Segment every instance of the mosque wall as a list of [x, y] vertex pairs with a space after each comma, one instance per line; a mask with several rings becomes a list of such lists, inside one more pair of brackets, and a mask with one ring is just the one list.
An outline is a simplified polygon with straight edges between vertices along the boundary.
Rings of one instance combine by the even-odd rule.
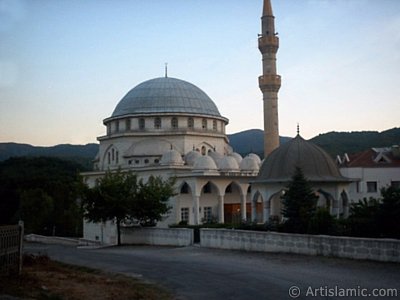
[[295, 234], [239, 230], [214, 229], [202, 228], [200, 231], [200, 237], [201, 247], [217, 248], [222, 249], [239, 250], [263, 252], [292, 253], [310, 255], [317, 255], [356, 259], [364, 259], [382, 261], [400, 262], [400, 241], [393, 239], [376, 239], [364, 238], [342, 237], [318, 235]]

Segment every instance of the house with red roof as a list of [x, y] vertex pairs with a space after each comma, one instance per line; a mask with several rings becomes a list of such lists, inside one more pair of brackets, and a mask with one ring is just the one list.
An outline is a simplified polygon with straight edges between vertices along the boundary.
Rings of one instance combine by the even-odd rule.
[[340, 168], [341, 174], [346, 177], [356, 180], [349, 186], [349, 196], [352, 202], [365, 198], [369, 199], [371, 197], [376, 198], [380, 198], [381, 196], [380, 190], [384, 187], [393, 186], [400, 189], [400, 147], [396, 145], [396, 146], [381, 148], [372, 148], [358, 153], [350, 154], [345, 153], [342, 157], [337, 156], [336, 161]]

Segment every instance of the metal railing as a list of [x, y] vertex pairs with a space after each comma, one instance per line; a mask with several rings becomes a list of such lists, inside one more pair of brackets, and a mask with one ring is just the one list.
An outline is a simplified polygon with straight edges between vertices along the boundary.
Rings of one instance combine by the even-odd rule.
[[0, 273], [3, 274], [16, 273], [20, 273], [22, 269], [23, 240], [24, 232], [24, 226], [22, 221], [17, 225], [12, 225], [0, 226]]

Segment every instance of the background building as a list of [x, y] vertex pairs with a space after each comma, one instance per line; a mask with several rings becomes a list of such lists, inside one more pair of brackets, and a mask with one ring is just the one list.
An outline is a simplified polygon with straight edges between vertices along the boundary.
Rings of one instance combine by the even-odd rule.
[[381, 196], [380, 190], [385, 187], [393, 186], [400, 189], [400, 150], [399, 146], [391, 146], [393, 147], [379, 148], [373, 148], [357, 153], [349, 155], [346, 154], [342, 157], [338, 156], [336, 161], [340, 167], [340, 170], [342, 175], [353, 179], [354, 181], [349, 188], [349, 196], [352, 201], [357, 201], [367, 197], [380, 198]]

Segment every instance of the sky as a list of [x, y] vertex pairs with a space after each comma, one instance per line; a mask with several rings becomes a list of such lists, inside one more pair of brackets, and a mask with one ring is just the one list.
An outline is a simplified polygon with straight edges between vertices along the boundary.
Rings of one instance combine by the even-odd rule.
[[[168, 76], [191, 82], [206, 92], [217, 105], [221, 114], [230, 120], [226, 129], [229, 134], [253, 128], [263, 129], [262, 94], [258, 87], [258, 78], [262, 71], [261, 55], [257, 47], [257, 36], [261, 30], [262, 0], [82, 0], [0, 0], [0, 142], [15, 142], [46, 146], [63, 143], [82, 144], [97, 142], [96, 138], [105, 134], [103, 119], [109, 117], [117, 104], [128, 91], [143, 81], [164, 76], [164, 65], [168, 62]], [[400, 0], [272, 0], [280, 46], [277, 56], [278, 74], [282, 76], [282, 84], [278, 97], [280, 136], [295, 136], [298, 122], [302, 136], [307, 139], [331, 131], [357, 131], [368, 130], [381, 131], [400, 126]]]

